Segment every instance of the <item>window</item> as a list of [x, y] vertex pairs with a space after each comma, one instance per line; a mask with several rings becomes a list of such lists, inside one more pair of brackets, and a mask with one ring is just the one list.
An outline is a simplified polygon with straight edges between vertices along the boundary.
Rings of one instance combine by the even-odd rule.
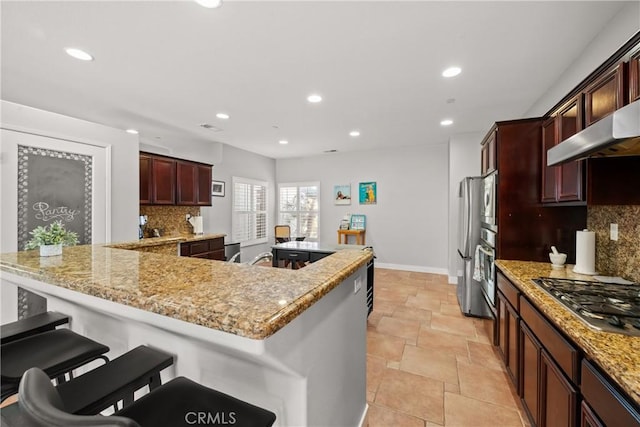
[[232, 177], [233, 189], [233, 194], [232, 237], [233, 241], [238, 242], [245, 246], [267, 242], [267, 182], [253, 180], [245, 178]]
[[301, 183], [279, 184], [279, 217], [278, 224], [290, 226], [292, 237], [305, 237], [311, 240], [317, 240], [319, 231], [319, 183]]

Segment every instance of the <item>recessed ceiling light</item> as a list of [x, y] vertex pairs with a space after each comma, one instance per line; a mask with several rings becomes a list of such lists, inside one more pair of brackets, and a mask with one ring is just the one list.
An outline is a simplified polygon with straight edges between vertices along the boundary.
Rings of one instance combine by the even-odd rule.
[[209, 8], [217, 8], [221, 6], [222, 4], [222, 0], [195, 0], [195, 2], [204, 7]]
[[139, 131], [135, 129], [127, 129], [126, 132], [132, 134], [136, 135], [139, 134]]
[[453, 120], [449, 119], [445, 119], [440, 122], [440, 124], [443, 126], [448, 126], [452, 124], [453, 124]]
[[307, 100], [312, 103], [318, 103], [322, 101], [322, 97], [320, 95], [316, 94], [312, 94], [307, 97]]
[[224, 113], [218, 113], [217, 112], [216, 117], [220, 119], [225, 119], [225, 120], [230, 118], [230, 116], [228, 114]]
[[446, 69], [442, 72], [442, 76], [445, 77], [452, 77], [456, 76], [461, 73], [461, 69], [458, 67], [451, 67]]
[[360, 132], [356, 130], [349, 132], [349, 135], [353, 137], [357, 137], [360, 136]]
[[77, 59], [85, 61], [91, 61], [94, 59], [93, 56], [86, 52], [82, 50], [75, 48], [65, 48], [66, 53], [71, 56]]
[[288, 144], [288, 141], [286, 140], [279, 140], [279, 144], [284, 145]]

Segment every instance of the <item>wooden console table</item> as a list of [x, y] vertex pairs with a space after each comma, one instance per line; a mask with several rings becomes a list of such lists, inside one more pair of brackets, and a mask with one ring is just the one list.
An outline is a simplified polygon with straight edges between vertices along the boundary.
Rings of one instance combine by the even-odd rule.
[[356, 244], [361, 245], [365, 245], [365, 230], [344, 230], [341, 229], [337, 230], [338, 234], [338, 244], [342, 244], [343, 237], [344, 235], [344, 244], [348, 244], [348, 236], [352, 235], [356, 237]]

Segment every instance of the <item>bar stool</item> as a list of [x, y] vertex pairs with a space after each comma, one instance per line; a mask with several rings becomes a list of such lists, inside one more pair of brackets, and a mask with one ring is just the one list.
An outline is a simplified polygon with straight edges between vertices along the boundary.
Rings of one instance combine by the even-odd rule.
[[92, 416], [74, 415], [66, 411], [58, 392], [44, 372], [36, 367], [26, 371], [20, 384], [19, 402], [5, 409], [0, 414], [3, 422], [12, 427], [131, 427], [192, 426], [197, 423], [210, 425], [225, 424], [241, 427], [271, 427], [277, 417], [271, 412], [212, 389], [203, 386], [183, 377], [178, 377], [159, 387], [111, 416], [96, 415]]
[[14, 322], [0, 325], [0, 344], [4, 344], [39, 333], [54, 330], [58, 326], [69, 323], [70, 319], [67, 315], [57, 312], [51, 311], [31, 316]]
[[65, 376], [68, 372], [71, 379], [73, 370], [97, 359], [110, 360], [104, 354], [109, 351], [109, 347], [66, 329], [57, 329], [39, 333], [1, 345], [0, 350], [2, 354], [2, 363], [0, 367], [1, 397], [0, 401], [16, 393], [23, 373], [30, 368], [35, 367], [41, 368], [50, 378], [57, 378], [60, 384], [66, 381]]

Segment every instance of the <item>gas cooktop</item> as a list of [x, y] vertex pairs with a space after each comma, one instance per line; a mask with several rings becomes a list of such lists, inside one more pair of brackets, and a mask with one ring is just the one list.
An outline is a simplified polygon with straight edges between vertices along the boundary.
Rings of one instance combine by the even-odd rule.
[[621, 284], [545, 277], [532, 280], [544, 290], [564, 305], [589, 326], [597, 330], [640, 336], [640, 284], [625, 285]]

